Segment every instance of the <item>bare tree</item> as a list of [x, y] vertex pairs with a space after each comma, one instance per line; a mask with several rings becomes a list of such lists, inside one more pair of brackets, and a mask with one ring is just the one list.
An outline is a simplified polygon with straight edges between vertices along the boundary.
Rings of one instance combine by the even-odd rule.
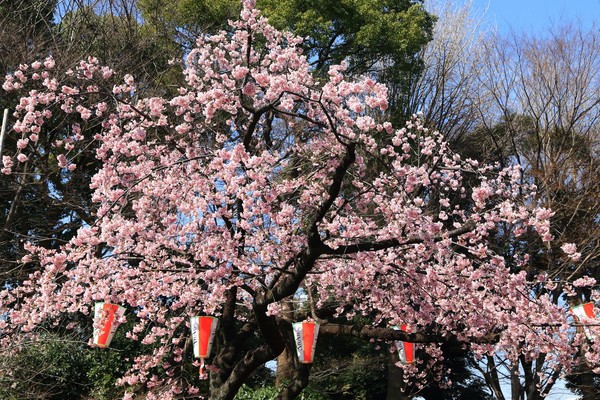
[[436, 0], [427, 3], [428, 11], [437, 16], [438, 20], [434, 28], [433, 39], [423, 49], [420, 55], [423, 65], [423, 71], [412, 81], [407, 107], [407, 113], [423, 111], [428, 122], [438, 130], [450, 138], [457, 138], [474, 129], [480, 119], [478, 112], [482, 94], [479, 77], [483, 64], [483, 42], [487, 34], [482, 28], [483, 15], [476, 13], [470, 0], [459, 3], [445, 0]]
[[[538, 203], [554, 210], [553, 231], [555, 238], [551, 247], [543, 247], [538, 242], [526, 242], [530, 256], [528, 272], [532, 278], [537, 275], [555, 281], [558, 287], [569, 284], [586, 274], [598, 277], [600, 270], [600, 179], [600, 35], [595, 27], [586, 31], [573, 24], [554, 28], [544, 37], [512, 35], [509, 39], [496, 38], [488, 42], [485, 47], [487, 60], [479, 81], [488, 101], [482, 104], [481, 112], [483, 127], [473, 138], [481, 140], [480, 147], [489, 149], [505, 162], [517, 162], [524, 167], [523, 178], [536, 184]], [[549, 369], [545, 356], [531, 362], [522, 359], [519, 364], [506, 366], [511, 384], [512, 399], [539, 399], [549, 392], [562, 369], [557, 365]], [[580, 382], [579, 390], [585, 400], [597, 398], [590, 367], [582, 356], [579, 362]], [[593, 299], [593, 290], [576, 290], [576, 294], [567, 298], [556, 297], [555, 301], [576, 304]], [[489, 358], [485, 373], [491, 386], [497, 385], [498, 375], [494, 378], [490, 372], [500, 369], [503, 360]], [[570, 243], [577, 244], [577, 254], [569, 258], [560, 247]]]

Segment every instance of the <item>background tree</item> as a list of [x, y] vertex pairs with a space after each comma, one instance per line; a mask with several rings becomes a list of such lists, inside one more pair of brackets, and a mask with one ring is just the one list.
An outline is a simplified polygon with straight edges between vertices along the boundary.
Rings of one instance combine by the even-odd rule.
[[[423, 1], [395, 0], [376, 1], [372, 0], [350, 1], [308, 1], [288, 0], [282, 1], [258, 0], [258, 6], [276, 28], [289, 30], [304, 38], [303, 47], [310, 61], [312, 71], [319, 76], [325, 74], [329, 66], [345, 61], [349, 64], [347, 73], [354, 75], [369, 74], [388, 86], [390, 105], [389, 111], [394, 122], [404, 122], [415, 110], [408, 110], [410, 80], [420, 74], [422, 63], [420, 52], [423, 46], [431, 40], [435, 17], [424, 9]], [[166, 1], [162, 0], [141, 0], [140, 5], [143, 15], [158, 31], [167, 32], [166, 36], [174, 38], [186, 49], [193, 48], [197, 35], [228, 27], [226, 22], [239, 12], [239, 1], [233, 0], [210, 2], [195, 0]]]
[[[421, 110], [428, 125], [444, 134], [453, 143], [462, 137], [473, 132], [481, 123], [481, 109], [479, 105], [485, 95], [482, 89], [480, 76], [484, 65], [484, 42], [488, 34], [482, 24], [483, 16], [474, 13], [471, 1], [459, 3], [436, 0], [427, 2], [427, 10], [438, 18], [433, 31], [432, 40], [423, 46], [418, 56], [422, 63], [422, 68], [413, 75], [408, 92], [408, 100], [404, 106], [406, 116]], [[460, 151], [467, 150], [459, 145], [454, 147]]]
[[239, 0], [220, 0], [216, 1], [194, 0], [138, 0], [138, 6], [146, 26], [162, 38], [180, 48], [185, 53], [193, 49], [197, 38], [202, 35], [228, 28], [227, 21], [236, 18], [242, 8]]
[[52, 46], [53, 39], [52, 30], [54, 26], [54, 12], [57, 5], [57, 0], [1, 0], [0, 5], [2, 27], [0, 33], [2, 40], [0, 46], [0, 71], [4, 72], [15, 69], [19, 63], [29, 63], [47, 55], [47, 49]]
[[[144, 85], [139, 88], [156, 92], [159, 87], [162, 93], [169, 90], [169, 84], [175, 84], [179, 78], [169, 74], [168, 58], [178, 54], [145, 32], [137, 21], [135, 3], [123, 1], [61, 1], [27, 1], [3, 2], [2, 45], [7, 47], [0, 54], [11, 56], [0, 64], [5, 74], [19, 70], [19, 66], [52, 54], [60, 61], [54, 68], [61, 71], [69, 69], [78, 62], [93, 53], [119, 73], [130, 72]], [[2, 269], [6, 277], [18, 279], [15, 261], [23, 255], [23, 239], [44, 240], [47, 247], [57, 247], [61, 240], [68, 240], [79, 226], [90, 223], [92, 209], [89, 182], [98, 167], [94, 154], [94, 144], [77, 154], [80, 171], [61, 171], [56, 168], [56, 150], [52, 142], [58, 138], [65, 138], [72, 134], [67, 127], [76, 120], [57, 120], [40, 134], [39, 152], [31, 157], [21, 171], [2, 180], [1, 194], [3, 198], [0, 219], [3, 228], [0, 234]], [[6, 107], [17, 103], [18, 96], [32, 87], [26, 83], [18, 92], [11, 91], [2, 98]], [[18, 151], [18, 142], [9, 134], [3, 144], [3, 155], [15, 155]], [[99, 131], [100, 127], [87, 124], [86, 129]]]
[[[597, 35], [592, 31], [583, 31], [574, 25], [558, 27], [541, 37], [531, 37], [515, 34], [510, 38], [485, 39], [485, 33], [470, 28], [478, 25], [476, 19], [464, 24], [470, 18], [468, 1], [458, 10], [447, 7], [447, 11], [437, 12], [441, 21], [451, 19], [455, 24], [437, 24], [433, 39], [425, 49], [444, 44], [424, 58], [424, 73], [415, 86], [415, 104], [422, 104], [428, 118], [453, 140], [453, 147], [464, 156], [484, 161], [496, 161], [504, 165], [519, 163], [525, 167], [524, 179], [539, 186], [538, 202], [557, 211], [553, 232], [558, 239], [550, 249], [534, 239], [508, 245], [499, 235], [497, 251], [510, 253], [515, 246], [527, 250], [531, 255], [528, 270], [531, 276], [545, 272], [559, 283], [572, 282], [579, 277], [577, 271], [587, 270], [583, 274], [594, 274], [597, 267], [598, 194], [596, 178], [588, 178], [598, 175], [598, 133], [597, 120], [599, 109], [597, 101], [598, 75]], [[519, 380], [513, 375], [513, 395], [536, 397], [536, 373], [546, 369], [543, 357], [538, 364], [521, 363], [520, 368], [531, 371]], [[574, 262], [561, 251], [561, 246], [575, 242], [578, 247], [589, 251], [583, 262]], [[496, 359], [482, 375], [495, 380], [490, 385], [500, 399], [498, 376], [489, 372], [505, 362]], [[589, 301], [591, 293], [583, 290], [576, 301]], [[587, 396], [592, 399], [598, 394], [591, 390]], [[559, 371], [546, 371], [551, 376], [558, 376]], [[550, 390], [555, 380], [551, 379], [546, 389]], [[446, 35], [436, 29], [448, 28]], [[593, 387], [589, 377], [586, 387]]]
[[[554, 28], [545, 37], [514, 36], [508, 39], [497, 39], [488, 46], [488, 63], [480, 79], [490, 101], [484, 104], [485, 112], [481, 112], [484, 128], [468, 140], [478, 137], [490, 151], [505, 163], [518, 162], [524, 167], [524, 178], [537, 186], [537, 203], [553, 210], [552, 232], [556, 239], [548, 246], [536, 240], [527, 239], [526, 248], [529, 253], [528, 273], [531, 277], [540, 276], [556, 283], [558, 289], [554, 293], [555, 301], [575, 304], [591, 300], [592, 291], [577, 289], [568, 296], [561, 295], [559, 289], [584, 276], [598, 276], [600, 226], [597, 217], [600, 211], [599, 173], [600, 101], [597, 95], [600, 89], [600, 53], [598, 49], [599, 39], [595, 28], [585, 31], [573, 24]], [[526, 372], [521, 382], [516, 374], [511, 376], [513, 392], [526, 393], [528, 399], [535, 399], [543, 392], [552, 387], [553, 379], [538, 389], [536, 374], [546, 368], [543, 356], [534, 363], [520, 362], [520, 367]], [[597, 392], [593, 387], [590, 368], [582, 358], [580, 372], [589, 371], [579, 377], [582, 387], [581, 392], [586, 399], [597, 398]], [[577, 257], [566, 257], [561, 248], [569, 247], [571, 242], [577, 245]], [[560, 365], [548, 374], [555, 379], [560, 372]]]

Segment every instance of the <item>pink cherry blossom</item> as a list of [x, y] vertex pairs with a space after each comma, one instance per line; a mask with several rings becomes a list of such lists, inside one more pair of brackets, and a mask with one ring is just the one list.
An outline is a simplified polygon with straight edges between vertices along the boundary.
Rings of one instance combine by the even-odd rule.
[[49, 57], [45, 59], [44, 63], [43, 63], [45, 68], [49, 69], [53, 69], [55, 65], [55, 62], [53, 58], [51, 57]]

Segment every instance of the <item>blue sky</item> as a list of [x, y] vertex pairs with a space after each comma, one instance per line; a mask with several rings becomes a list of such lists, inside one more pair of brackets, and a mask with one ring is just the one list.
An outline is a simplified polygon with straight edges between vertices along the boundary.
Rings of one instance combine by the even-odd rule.
[[600, 0], [472, 0], [474, 10], [487, 10], [485, 17], [486, 24], [497, 27], [500, 33], [507, 33], [512, 29], [518, 32], [541, 33], [553, 24], [570, 21], [580, 21], [587, 29], [595, 22], [597, 27], [600, 28]]

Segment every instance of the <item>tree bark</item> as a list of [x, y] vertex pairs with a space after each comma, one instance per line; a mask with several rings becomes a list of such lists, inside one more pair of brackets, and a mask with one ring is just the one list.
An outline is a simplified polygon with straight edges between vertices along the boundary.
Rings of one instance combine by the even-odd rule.
[[407, 400], [411, 397], [407, 395], [402, 391], [404, 385], [403, 384], [403, 374], [402, 369], [397, 366], [396, 364], [399, 360], [397, 353], [390, 353], [388, 360], [388, 379], [386, 400]]
[[505, 400], [505, 398], [501, 388], [500, 378], [497, 370], [497, 366], [495, 360], [493, 356], [487, 355], [487, 369], [483, 371], [483, 368], [478, 368], [482, 374], [488, 386], [497, 400]]
[[287, 385], [279, 394], [274, 400], [291, 400], [296, 398], [303, 390], [308, 384], [310, 367], [310, 364], [297, 364], [293, 370], [291, 378]]
[[597, 400], [600, 394], [595, 390], [594, 379], [593, 374], [590, 367], [587, 363], [585, 359], [585, 353], [587, 350], [587, 344], [585, 344], [580, 347], [579, 356], [579, 360], [580, 366], [579, 368], [581, 372], [580, 377], [580, 388], [582, 397], [580, 398], [583, 400]]
[[524, 395], [520, 379], [519, 370], [519, 366], [518, 361], [514, 361], [516, 362], [511, 363], [510, 373], [511, 391], [511, 400], [524, 400]]
[[293, 360], [293, 354], [290, 349], [286, 347], [286, 348], [277, 358], [277, 366], [276, 379], [275, 384], [277, 388], [282, 388], [286, 386], [292, 380], [293, 376], [294, 363]]
[[[294, 370], [297, 366], [295, 360], [295, 353], [293, 333], [284, 331], [283, 335], [286, 343], [286, 346], [284, 350], [277, 358], [276, 387], [280, 389], [284, 388], [286, 385], [290, 384], [294, 377]], [[288, 315], [293, 318], [294, 308], [292, 302], [287, 300], [282, 302], [282, 311], [286, 316]]]

